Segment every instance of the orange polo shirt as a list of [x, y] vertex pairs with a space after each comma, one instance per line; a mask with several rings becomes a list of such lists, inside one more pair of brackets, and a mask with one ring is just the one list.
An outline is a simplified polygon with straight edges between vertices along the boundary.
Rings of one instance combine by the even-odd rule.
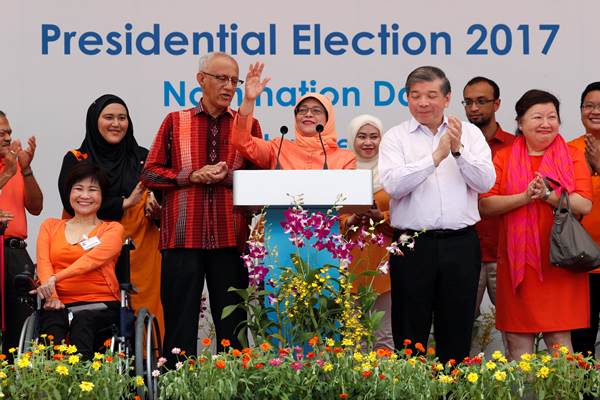
[[103, 222], [88, 233], [88, 237], [98, 236], [100, 244], [88, 250], [84, 250], [80, 244], [71, 244], [67, 242], [65, 234], [66, 220], [50, 218], [44, 221], [41, 225], [37, 243], [37, 272], [41, 282], [45, 283], [51, 275], [55, 275], [57, 280], [55, 288], [55, 294], [63, 304], [69, 304], [75, 302], [86, 302], [119, 301], [119, 286], [114, 269], [122, 247], [124, 231], [123, 226], [117, 222]]
[[[593, 197], [592, 195], [593, 206], [591, 212], [582, 219], [582, 224], [587, 231], [599, 246], [600, 244], [600, 176], [593, 174], [591, 170], [592, 176], [592, 183]], [[569, 144], [585, 152], [585, 143], [584, 139], [585, 135], [583, 135], [573, 140]], [[600, 273], [600, 268], [599, 268], [591, 272], [596, 273]]]
[[[10, 238], [27, 239], [27, 224], [25, 212], [25, 200], [24, 181], [20, 167], [17, 162], [17, 173], [8, 181], [4, 187], [0, 189], [0, 210], [14, 214], [14, 219], [9, 222], [5, 234], [5, 238]], [[4, 170], [4, 164], [3, 159], [0, 159], [0, 172]]]
[[[484, 263], [497, 261], [498, 238], [501, 216], [490, 217], [482, 218], [480, 222], [476, 224], [476, 228], [480, 241], [481, 255], [481, 259]], [[492, 153], [492, 157], [502, 148], [512, 145], [515, 138], [514, 135], [502, 130], [499, 124], [498, 124], [496, 132], [493, 138], [487, 142], [490, 147]]]

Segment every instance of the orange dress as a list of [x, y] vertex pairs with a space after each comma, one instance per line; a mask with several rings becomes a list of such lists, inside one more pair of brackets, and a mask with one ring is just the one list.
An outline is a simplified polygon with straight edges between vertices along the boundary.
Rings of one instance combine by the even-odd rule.
[[[600, 245], [600, 176], [596, 175], [592, 175], [593, 198], [594, 204], [591, 212], [582, 219], [582, 224], [593, 239]], [[577, 148], [583, 152], [585, 151], [585, 143], [584, 136], [581, 136], [568, 143]], [[600, 267], [591, 272], [594, 273], [600, 273]]]
[[[570, 272], [565, 269], [551, 265], [549, 261], [550, 247], [550, 234], [553, 222], [553, 209], [548, 203], [539, 200], [535, 202], [538, 209], [539, 220], [538, 224], [541, 240], [542, 268], [543, 281], [539, 280], [536, 271], [530, 268], [526, 268], [524, 279], [513, 293], [507, 252], [506, 217], [501, 220], [498, 249], [496, 317], [496, 326], [498, 330], [515, 333], [531, 333], [565, 331], [589, 326], [589, 285], [587, 274]], [[569, 152], [573, 161], [575, 177], [575, 192], [591, 200], [592, 194], [590, 175], [583, 152], [569, 145]], [[497, 177], [494, 187], [482, 197], [506, 194], [500, 192], [500, 188], [505, 186], [508, 176], [507, 164], [511, 153], [511, 146], [498, 152], [494, 159]], [[537, 171], [543, 156], [529, 156], [533, 171]]]
[[[382, 233], [385, 238], [384, 246], [372, 245], [367, 245], [362, 249], [356, 248], [351, 251], [353, 259], [349, 269], [353, 274], [358, 274], [368, 270], [376, 270], [380, 262], [387, 259], [389, 255], [386, 248], [391, 243], [393, 234], [393, 229], [389, 224], [389, 204], [390, 196], [383, 190], [378, 190], [374, 195], [374, 200], [377, 207], [384, 216], [384, 222], [376, 227], [376, 233]], [[358, 292], [358, 287], [367, 287], [370, 285], [380, 295], [390, 291], [391, 289], [389, 274], [381, 274], [373, 277], [367, 276], [363, 276], [357, 279], [353, 283], [353, 288], [354, 292]], [[340, 217], [340, 226], [342, 231], [348, 230], [347, 221], [352, 214], [342, 214]], [[348, 236], [351, 239], [358, 235], [358, 231]]]
[[116, 262], [121, 250], [123, 239], [123, 226], [117, 222], [104, 222], [95, 227], [88, 235], [90, 237], [97, 236], [101, 243], [89, 250], [85, 250], [78, 244], [71, 244], [67, 242], [65, 234], [66, 220], [50, 218], [44, 221], [41, 226], [37, 242], [37, 273], [41, 282], [45, 283], [51, 275], [56, 275], [55, 295], [64, 304], [79, 302], [120, 301], [119, 286], [114, 271]]

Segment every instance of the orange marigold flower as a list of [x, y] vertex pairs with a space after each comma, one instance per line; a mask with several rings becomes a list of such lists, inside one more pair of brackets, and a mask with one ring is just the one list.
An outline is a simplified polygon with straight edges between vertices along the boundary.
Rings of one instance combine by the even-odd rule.
[[316, 355], [314, 352], [308, 352], [306, 356], [308, 358], [306, 359], [311, 359], [317, 356]]
[[429, 355], [433, 356], [434, 354], [435, 356], [435, 349], [433, 347], [429, 347], [427, 351]]
[[183, 356], [187, 355], [186, 354], [185, 350], [181, 350], [179, 354], [179, 355]]
[[558, 350], [561, 346], [561, 345], [557, 343], [552, 345], [552, 349]]
[[199, 358], [199, 362], [202, 363], [206, 362], [207, 360], [207, 358], [203, 356]]
[[[279, 349], [279, 355], [284, 356], [288, 355], [289, 354], [289, 350], [284, 348], [280, 348], [282, 349]], [[262, 350], [262, 346], [261, 344], [261, 348]]]
[[113, 361], [113, 357], [109, 356], [107, 356], [106, 358], [105, 356], [105, 361], [109, 363]]
[[8, 357], [4, 354], [0, 354], [0, 361], [2, 361], [6, 359]]
[[266, 365], [263, 363], [257, 363], [255, 366], [256, 369], [259, 369], [264, 367]]
[[454, 369], [451, 371], [451, 375], [455, 376], [460, 374], [462, 372], [458, 369]]
[[363, 371], [362, 374], [363, 377], [367, 377], [367, 378], [371, 376], [372, 375], [372, 371], [368, 370], [369, 371]]
[[220, 369], [224, 369], [226, 364], [224, 360], [220, 359], [215, 362], [215, 366]]
[[403, 344], [404, 346], [408, 346], [413, 342], [409, 339], [404, 339]]
[[123, 352], [119, 352], [118, 355], [119, 358], [123, 359], [125, 358], [125, 354]]
[[384, 374], [380, 374], [379, 377], [380, 380], [385, 380], [385, 375]]
[[343, 352], [343, 348], [339, 347], [335, 347], [333, 350], [333, 352], [337, 354]]
[[54, 340], [54, 336], [52, 335], [47, 335], [47, 339], [50, 341], [53, 341]]
[[448, 364], [453, 367], [454, 366], [456, 365], [456, 360], [454, 359], [449, 359]]
[[231, 352], [232, 356], [235, 357], [240, 357], [242, 355], [241, 351], [237, 349], [233, 349]]
[[407, 349], [404, 349], [404, 354], [407, 356], [411, 356], [413, 352], [413, 350], [409, 348], [405, 348]]
[[[267, 342], [262, 342], [264, 343], [261, 343], [259, 347], [260, 347], [261, 350], [265, 351], [265, 352], [270, 350], [271, 349], [271, 345]], [[281, 355], [281, 351], [280, 349], [280, 353]]]
[[53, 357], [54, 360], [60, 360], [64, 359], [64, 355], [62, 354], [54, 354]]
[[201, 343], [206, 347], [210, 346], [212, 342], [210, 338], [205, 338], [203, 339], [202, 339]]
[[557, 358], [561, 355], [556, 351], [553, 352], [553, 357], [556, 358]]
[[229, 347], [231, 344], [230, 340], [226, 339], [222, 339], [221, 341], [221, 345], [224, 347]]
[[110, 337], [108, 340], [107, 338], [104, 342], [104, 347], [109, 348], [111, 344], [112, 340]]
[[346, 399], [350, 396], [346, 393], [341, 393], [339, 396], [340, 399]]
[[242, 353], [246, 354], [250, 354], [252, 353], [252, 349], [247, 347], [248, 348], [243, 348], [242, 351]]
[[315, 336], [311, 338], [308, 342], [311, 347], [314, 347], [317, 343], [318, 345], [318, 336]]
[[420, 352], [424, 353], [426, 351], [422, 343], [418, 342], [417, 342], [414, 347], [416, 347], [414, 348]]
[[136, 395], [134, 398], [134, 400], [142, 400], [140, 395]]

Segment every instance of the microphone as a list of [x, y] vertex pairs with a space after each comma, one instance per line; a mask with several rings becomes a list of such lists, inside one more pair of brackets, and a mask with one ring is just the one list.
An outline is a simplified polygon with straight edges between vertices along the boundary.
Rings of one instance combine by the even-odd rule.
[[280, 127], [281, 138], [280, 143], [278, 149], [276, 160], [276, 164], [275, 169], [280, 171], [281, 167], [279, 161], [279, 157], [281, 152], [282, 146], [284, 140], [284, 136], [287, 134], [288, 130], [287, 126], [284, 125]]
[[324, 154], [324, 162], [323, 169], [328, 171], [327, 156], [326, 150], [322, 139], [321, 133], [323, 132], [324, 128], [322, 124], [318, 124], [315, 128], [318, 134], [320, 142], [321, 143]]

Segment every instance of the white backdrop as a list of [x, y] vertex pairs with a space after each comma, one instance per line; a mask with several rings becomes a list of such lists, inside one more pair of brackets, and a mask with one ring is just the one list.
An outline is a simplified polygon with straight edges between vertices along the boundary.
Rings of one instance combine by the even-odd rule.
[[[342, 0], [338, 1], [180, 1], [163, 2], [110, 0], [3, 0], [0, 6], [0, 80], [0, 110], [7, 112], [16, 138], [24, 139], [35, 133], [40, 144], [32, 167], [46, 197], [42, 217], [29, 218], [30, 244], [34, 243], [39, 224], [46, 217], [59, 215], [61, 210], [56, 183], [62, 157], [67, 150], [78, 147], [83, 139], [87, 106], [99, 95], [112, 92], [124, 98], [129, 106], [138, 142], [147, 148], [167, 111], [193, 106], [188, 96], [196, 88], [195, 75], [199, 56], [206, 53], [209, 36], [214, 42], [214, 49], [235, 53], [243, 75], [250, 61], [265, 61], [267, 74], [273, 77], [270, 88], [282, 98], [266, 106], [266, 97], [256, 113], [266, 134], [274, 134], [282, 124], [292, 125], [291, 92], [298, 94], [302, 83], [319, 91], [326, 87], [350, 92], [347, 105], [340, 102], [335, 106], [338, 131], [343, 139], [348, 122], [354, 115], [367, 112], [381, 117], [387, 128], [408, 117], [406, 106], [397, 98], [409, 71], [420, 65], [439, 65], [447, 74], [455, 91], [449, 112], [465, 119], [460, 103], [464, 82], [476, 75], [488, 76], [500, 84], [502, 105], [497, 117], [505, 129], [514, 130], [514, 101], [530, 87], [550, 90], [562, 100], [563, 133], [568, 139], [582, 133], [578, 107], [580, 93], [588, 82], [600, 80], [598, 42], [595, 26], [600, 10], [600, 2], [588, 1], [567, 2], [546, 0], [487, 2], [429, 0], [424, 2]], [[390, 35], [382, 47], [382, 24]], [[225, 48], [218, 47], [226, 32]], [[390, 101], [390, 87], [395, 93]], [[320, 39], [315, 38], [318, 25]]]

